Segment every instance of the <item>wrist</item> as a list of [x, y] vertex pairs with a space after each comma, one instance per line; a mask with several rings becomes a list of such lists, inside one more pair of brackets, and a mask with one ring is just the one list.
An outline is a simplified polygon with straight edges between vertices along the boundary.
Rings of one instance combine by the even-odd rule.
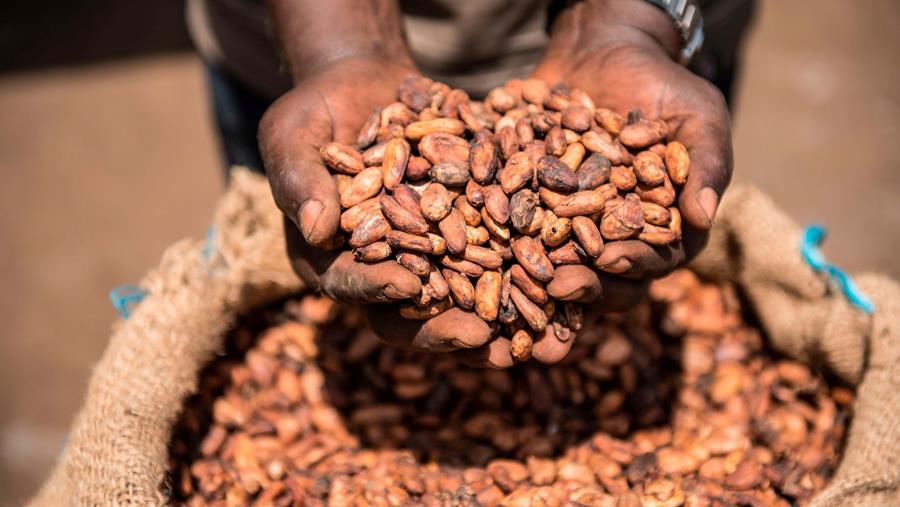
[[551, 28], [551, 50], [557, 44], [556, 53], [561, 57], [574, 51], [596, 51], [611, 46], [637, 46], [649, 51], [656, 51], [673, 60], [678, 60], [681, 47], [680, 34], [669, 16], [660, 9], [643, 0], [584, 0], [574, 2], [558, 14]]
[[340, 61], [357, 60], [380, 60], [396, 66], [415, 68], [404, 36], [400, 14], [396, 0], [330, 0], [326, 2], [317, 2], [310, 0], [266, 0], [274, 30], [280, 43], [285, 61], [295, 82], [301, 81], [327, 67]]

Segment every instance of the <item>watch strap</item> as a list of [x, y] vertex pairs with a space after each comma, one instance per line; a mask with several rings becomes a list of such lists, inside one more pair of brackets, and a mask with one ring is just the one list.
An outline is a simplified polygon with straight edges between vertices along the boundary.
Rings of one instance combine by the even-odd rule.
[[702, 47], [704, 38], [702, 13], [696, 0], [645, 0], [665, 11], [673, 19], [682, 41], [682, 47], [680, 58], [682, 64], [687, 65], [696, 52]]

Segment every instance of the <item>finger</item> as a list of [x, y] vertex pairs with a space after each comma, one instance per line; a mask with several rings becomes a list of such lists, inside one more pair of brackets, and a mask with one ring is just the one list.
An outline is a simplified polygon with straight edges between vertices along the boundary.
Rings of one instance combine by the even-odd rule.
[[573, 336], [564, 342], [559, 340], [553, 331], [552, 326], [547, 326], [542, 335], [534, 342], [532, 352], [532, 357], [545, 364], [555, 364], [564, 358], [571, 348], [576, 338]]
[[309, 259], [310, 250], [296, 225], [289, 219], [285, 216], [283, 219], [283, 225], [286, 242], [286, 249], [293, 271], [297, 274], [307, 287], [313, 290], [319, 290], [321, 287], [318, 275], [314, 267]]
[[730, 127], [730, 119], [725, 101], [717, 90], [707, 83], [703, 83], [703, 92], [708, 98], [699, 102], [704, 103], [703, 110], [691, 115], [682, 123], [674, 134], [674, 138], [682, 142], [688, 150], [690, 161], [690, 169], [687, 180], [679, 198], [679, 207], [687, 224], [701, 230], [707, 230], [712, 226], [720, 200], [731, 179], [733, 167], [733, 156]]
[[684, 249], [680, 241], [667, 246], [653, 246], [638, 240], [626, 240], [607, 243], [602, 253], [594, 262], [595, 266], [604, 272], [627, 278], [636, 279], [658, 278], [667, 274], [678, 267], [685, 259]]
[[592, 269], [583, 265], [562, 265], [555, 269], [553, 278], [546, 288], [549, 295], [559, 300], [589, 303], [601, 297], [603, 293], [603, 288], [597, 273]]
[[504, 337], [498, 337], [487, 344], [477, 348], [469, 350], [461, 350], [453, 353], [462, 363], [468, 366], [480, 368], [503, 369], [509, 368], [515, 364], [515, 360], [512, 356], [510, 348], [511, 343], [509, 339]]
[[260, 123], [258, 135], [262, 157], [275, 200], [282, 212], [298, 225], [306, 241], [314, 246], [322, 246], [338, 231], [340, 217], [340, 207], [335, 182], [322, 162], [318, 149], [332, 138], [331, 115], [318, 93], [303, 93], [300, 88], [277, 100], [265, 114]]
[[366, 319], [373, 332], [387, 342], [403, 348], [431, 352], [447, 352], [461, 349], [476, 348], [486, 343], [491, 338], [491, 331], [487, 324], [473, 313], [464, 311], [458, 308], [453, 308], [427, 321], [417, 321], [405, 319], [400, 316], [397, 305], [372, 305], [365, 308]]
[[420, 293], [422, 284], [418, 277], [394, 261], [387, 261], [370, 264], [355, 261], [351, 252], [344, 251], [334, 256], [323, 256], [320, 263], [316, 266], [320, 271], [319, 278], [323, 292], [341, 302], [360, 303], [387, 302], [411, 298]]

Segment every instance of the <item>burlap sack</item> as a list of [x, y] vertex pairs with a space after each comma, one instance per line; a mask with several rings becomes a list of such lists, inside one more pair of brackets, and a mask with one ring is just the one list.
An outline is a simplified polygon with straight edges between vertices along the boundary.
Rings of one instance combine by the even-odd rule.
[[810, 503], [815, 507], [860, 505], [900, 507], [900, 343], [900, 286], [889, 278], [873, 274], [860, 274], [854, 278], [859, 287], [876, 305], [871, 316], [850, 304], [845, 296], [806, 264], [799, 252], [801, 232], [796, 225], [756, 188], [743, 186], [731, 189], [724, 199], [709, 245], [690, 267], [705, 277], [735, 283], [750, 302], [773, 347], [802, 361], [813, 363], [832, 371], [845, 381], [857, 386], [857, 399], [845, 449], [838, 470], [828, 487]]
[[[119, 323], [91, 379], [85, 403], [75, 420], [67, 444], [50, 477], [29, 505], [35, 506], [94, 505], [159, 505], [167, 500], [160, 489], [167, 464], [167, 443], [182, 400], [196, 389], [198, 372], [222, 345], [223, 336], [237, 315], [302, 287], [285, 260], [281, 220], [263, 177], [236, 169], [230, 187], [215, 211], [213, 245], [198, 241], [180, 241], [167, 250], [159, 267], [140, 282], [149, 294], [127, 320]], [[900, 288], [888, 279], [862, 275], [857, 281], [879, 307], [872, 319], [851, 307], [798, 257], [798, 229], [755, 188], [734, 188], [724, 202], [711, 245], [694, 267], [704, 275], [737, 283], [753, 304], [774, 345], [794, 357], [820, 362], [859, 387], [857, 407], [844, 458], [831, 485], [814, 500], [815, 507], [838, 505], [898, 505], [898, 460], [900, 456], [900, 427], [898, 420], [900, 333]]]

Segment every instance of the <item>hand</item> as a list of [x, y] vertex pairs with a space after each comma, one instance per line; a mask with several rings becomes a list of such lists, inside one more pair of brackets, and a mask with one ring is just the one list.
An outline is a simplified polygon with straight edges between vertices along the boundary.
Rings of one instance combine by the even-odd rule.
[[664, 13], [642, 1], [630, 0], [597, 0], [578, 3], [561, 14], [554, 26], [552, 42], [544, 59], [533, 74], [550, 83], [563, 82], [588, 93], [597, 105], [623, 113], [638, 107], [648, 118], [663, 118], [671, 128], [670, 140], [678, 140], [687, 147], [691, 160], [691, 172], [677, 203], [683, 215], [683, 240], [668, 247], [654, 247], [638, 240], [613, 242], [607, 245], [595, 264], [602, 272], [592, 277], [592, 270], [582, 266], [560, 269], [547, 291], [559, 299], [592, 302], [603, 310], [626, 307], [640, 299], [647, 280], [665, 275], [697, 254], [705, 244], [722, 194], [729, 183], [733, 166], [729, 114], [723, 96], [714, 86], [673, 61], [679, 47], [678, 38], [671, 21]]

